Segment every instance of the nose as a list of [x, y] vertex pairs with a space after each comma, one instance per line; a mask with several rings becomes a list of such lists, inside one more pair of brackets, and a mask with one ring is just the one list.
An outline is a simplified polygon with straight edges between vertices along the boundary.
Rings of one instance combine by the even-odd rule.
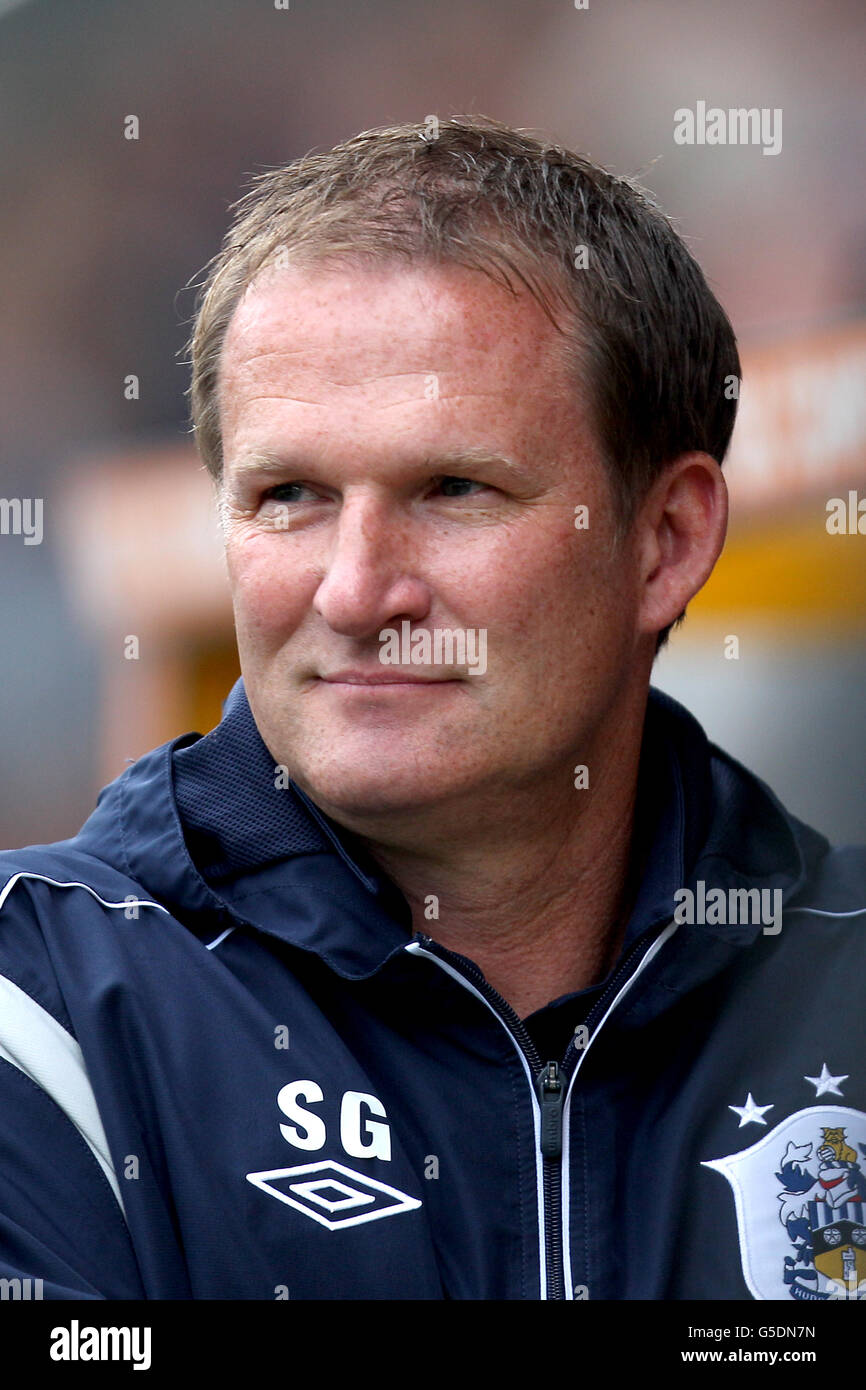
[[424, 620], [430, 608], [431, 595], [427, 584], [413, 572], [411, 523], [374, 496], [344, 497], [334, 528], [322, 578], [313, 600], [313, 608], [335, 632], [361, 640], [376, 635], [396, 619]]

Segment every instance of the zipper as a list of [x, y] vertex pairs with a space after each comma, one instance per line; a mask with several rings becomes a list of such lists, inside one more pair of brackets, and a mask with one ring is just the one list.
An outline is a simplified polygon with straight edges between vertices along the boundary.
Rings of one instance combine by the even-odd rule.
[[[661, 940], [660, 922], [644, 931], [638, 939], [614, 974], [609, 983], [589, 1011], [581, 1027], [586, 1029], [588, 1036], [586, 1044], [579, 1049], [573, 1038], [569, 1042], [563, 1061], [563, 1066], [573, 1053], [578, 1051], [582, 1054], [578, 1059], [575, 1071], [580, 1067], [594, 1037], [594, 1029], [603, 1020], [611, 1005], [626, 983], [637, 976], [640, 969], [633, 971], [632, 968], [640, 956], [641, 962], [648, 960], [655, 944]], [[647, 949], [647, 939], [650, 935], [653, 939]]]
[[557, 1062], [551, 1061], [546, 1064], [536, 1082], [541, 1108], [541, 1123], [540, 1146], [542, 1155], [546, 1158], [560, 1158], [562, 1153], [562, 1121], [563, 1087]]
[[[563, 1193], [569, 1179], [563, 1145], [564, 1122], [574, 1081], [589, 1049], [608, 1015], [676, 928], [672, 921], [660, 930], [658, 923], [642, 934], [590, 1010], [582, 1026], [589, 1032], [587, 1042], [580, 1049], [572, 1036], [562, 1060], [543, 1063], [534, 1042], [524, 1024], [513, 1008], [489, 983], [478, 966], [468, 958], [440, 946], [429, 936], [418, 932], [408, 949], [415, 943], [447, 969], [449, 959], [462, 967], [454, 973], [482, 996], [507, 1029], [520, 1050], [534, 1083], [540, 1114], [539, 1144], [542, 1167], [542, 1188], [545, 1297], [549, 1300], [561, 1300], [570, 1296], [565, 1281], [563, 1226]], [[653, 938], [647, 949], [646, 940], [652, 934]]]
[[555, 1061], [547, 1062], [536, 1081], [541, 1107], [541, 1133], [540, 1144], [543, 1166], [545, 1261], [548, 1272], [547, 1295], [548, 1299], [565, 1299], [562, 1190], [561, 1173], [564, 1099], [566, 1092], [559, 1064]]
[[543, 1062], [525, 1025], [512, 1007], [489, 983], [478, 966], [467, 958], [440, 946], [424, 933], [418, 933], [415, 940], [425, 951], [444, 964], [447, 959], [460, 965], [457, 975], [468, 976], [473, 986], [485, 999], [504, 1024], [521, 1051], [531, 1073], [540, 1110], [540, 1145], [542, 1164], [543, 1225], [545, 1284], [546, 1299], [565, 1299], [563, 1260], [561, 1186], [559, 1179], [562, 1153], [562, 1132], [563, 1106], [567, 1081], [557, 1061]]

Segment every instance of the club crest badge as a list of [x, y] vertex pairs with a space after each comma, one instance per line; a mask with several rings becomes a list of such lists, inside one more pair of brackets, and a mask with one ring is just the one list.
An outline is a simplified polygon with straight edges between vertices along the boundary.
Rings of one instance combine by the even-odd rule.
[[[761, 1300], [796, 1299], [809, 1301], [835, 1299], [866, 1301], [866, 1114], [844, 1106], [817, 1104], [787, 1117], [750, 1147], [702, 1165], [723, 1174], [733, 1188], [744, 1277], [753, 1297]], [[729, 1107], [742, 1116], [740, 1123], [768, 1124], [763, 1114], [773, 1106], [756, 1106], [750, 1092], [745, 1107]]]

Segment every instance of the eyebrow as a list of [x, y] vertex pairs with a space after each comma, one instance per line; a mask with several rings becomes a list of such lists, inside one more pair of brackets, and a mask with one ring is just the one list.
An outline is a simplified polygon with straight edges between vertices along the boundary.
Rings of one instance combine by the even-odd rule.
[[[500, 466], [516, 475], [525, 476], [525, 469], [517, 462], [493, 449], [476, 446], [464, 449], [450, 450], [440, 454], [425, 456], [422, 462], [424, 468], [441, 475], [454, 475], [486, 465]], [[229, 467], [235, 475], [243, 476], [251, 473], [284, 476], [291, 474], [302, 478], [308, 470], [316, 467], [306, 455], [281, 454], [269, 451], [258, 451], [246, 454], [230, 462]]]

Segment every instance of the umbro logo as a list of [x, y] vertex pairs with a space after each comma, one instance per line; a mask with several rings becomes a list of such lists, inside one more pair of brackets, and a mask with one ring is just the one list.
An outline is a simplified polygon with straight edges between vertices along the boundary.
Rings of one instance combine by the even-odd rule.
[[422, 1203], [391, 1186], [359, 1173], [335, 1161], [324, 1161], [247, 1174], [247, 1180], [265, 1192], [299, 1211], [330, 1230], [356, 1225], [419, 1208]]

